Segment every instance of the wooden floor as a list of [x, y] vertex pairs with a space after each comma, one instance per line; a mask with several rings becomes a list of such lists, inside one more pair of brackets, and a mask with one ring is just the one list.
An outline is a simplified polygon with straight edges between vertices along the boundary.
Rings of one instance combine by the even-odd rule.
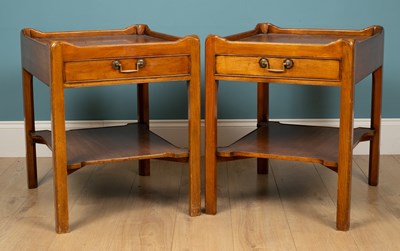
[[201, 250], [386, 250], [400, 250], [400, 156], [382, 156], [380, 183], [378, 187], [368, 187], [367, 182], [368, 156], [356, 156], [354, 160], [353, 173], [351, 228], [348, 232], [335, 231], [336, 199], [336, 173], [322, 166], [315, 164], [272, 160], [269, 176], [256, 175], [256, 161], [252, 159], [219, 163], [218, 174], [218, 214], [214, 216], [204, 215], [192, 218], [187, 215], [187, 165], [173, 162], [152, 161], [152, 177], [138, 177], [137, 162], [114, 163], [101, 166], [88, 166], [69, 176], [69, 198], [71, 233], [58, 235], [54, 231], [53, 190], [51, 160], [47, 158], [39, 159], [39, 189], [27, 190], [24, 158], [0, 158], [0, 250]]

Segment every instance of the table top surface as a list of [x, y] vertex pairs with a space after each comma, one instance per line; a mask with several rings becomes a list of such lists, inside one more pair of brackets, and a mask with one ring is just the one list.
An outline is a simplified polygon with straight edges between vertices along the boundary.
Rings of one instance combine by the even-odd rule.
[[247, 43], [283, 44], [309, 44], [314, 45], [321, 44], [323, 45], [328, 44], [342, 40], [353, 41], [357, 43], [368, 40], [380, 34], [383, 34], [383, 27], [379, 26], [372, 26], [359, 30], [328, 29], [306, 28], [281, 28], [269, 23], [258, 23], [254, 29], [240, 33], [235, 34], [222, 37], [226, 41], [232, 42]]
[[327, 44], [336, 41], [340, 39], [350, 39], [360, 41], [367, 40], [371, 36], [367, 36], [359, 35], [361, 36], [347, 35], [324, 35], [302, 34], [283, 34], [267, 33], [265, 34], [258, 34], [250, 36], [236, 40], [237, 41], [248, 42], [271, 43], [283, 43], [288, 44], [286, 43], [307, 44]]
[[147, 35], [128, 34], [126, 35], [110, 35], [88, 36], [73, 36], [67, 37], [53, 36], [41, 38], [37, 38], [35, 39], [41, 42], [47, 43], [51, 41], [62, 41], [70, 43], [77, 46], [105, 45], [123, 45], [144, 43], [165, 42], [169, 42], [171, 41], [160, 38]]
[[44, 32], [30, 28], [26, 28], [22, 30], [21, 36], [30, 40], [35, 43], [46, 44], [48, 45], [53, 42], [64, 42], [79, 47], [92, 47], [114, 45], [123, 45], [148, 44], [174, 42], [185, 38], [153, 31], [146, 25], [142, 24], [130, 26], [124, 29], [108, 30], [91, 30], [71, 31], [49, 32]]

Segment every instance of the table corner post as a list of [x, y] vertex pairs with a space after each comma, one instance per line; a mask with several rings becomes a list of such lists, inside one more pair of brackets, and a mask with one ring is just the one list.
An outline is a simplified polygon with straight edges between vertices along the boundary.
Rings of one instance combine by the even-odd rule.
[[51, 110], [52, 151], [52, 153], [54, 176], [54, 190], [55, 220], [56, 224], [55, 228], [57, 233], [65, 233], [69, 231], [68, 200], [67, 164], [66, 132], [65, 125], [65, 111], [64, 92], [63, 69], [62, 46], [59, 42], [55, 42], [51, 44], [51, 79], [50, 88]]
[[22, 76], [24, 111], [25, 136], [26, 152], [27, 183], [29, 189], [38, 188], [37, 170], [36, 149], [36, 145], [32, 138], [31, 133], [35, 131], [34, 107], [33, 84], [33, 78], [31, 73], [26, 70], [27, 69], [22, 68]]
[[[264, 123], [269, 121], [269, 83], [259, 82], [257, 84], [257, 127], [259, 127], [261, 123], [265, 122]], [[269, 164], [269, 159], [263, 158], [257, 158], [257, 174], [268, 174]]]
[[[149, 84], [147, 83], [140, 83], [138, 84], [137, 85], [137, 111], [138, 123], [143, 124], [149, 129], [149, 120], [150, 122], [149, 113]], [[139, 175], [142, 176], [150, 176], [150, 159], [144, 159], [138, 161], [139, 169]]]
[[206, 63], [205, 72], [206, 77], [205, 84], [205, 205], [207, 214], [216, 214], [217, 210], [217, 155], [216, 157], [217, 149], [217, 106], [218, 84], [215, 78], [215, 36], [209, 36], [206, 40], [206, 53], [205, 59]]
[[354, 94], [355, 90], [354, 69], [354, 43], [344, 43], [343, 48], [343, 59], [342, 82], [340, 88], [340, 117], [339, 134], [338, 157], [338, 177], [337, 200], [337, 219], [336, 226], [338, 230], [347, 231], [350, 227], [351, 190], [352, 176], [353, 143], [354, 125]]
[[190, 80], [188, 83], [188, 123], [189, 131], [188, 129], [189, 149], [189, 212], [190, 216], [197, 216], [201, 214], [201, 164], [200, 156], [201, 152], [201, 92], [200, 71], [200, 43], [198, 37], [191, 37], [190, 42], [191, 68], [191, 75]]
[[379, 170], [380, 148], [381, 120], [382, 96], [382, 84], [383, 68], [381, 65], [378, 69], [373, 72], [372, 79], [372, 90], [371, 113], [371, 127], [374, 131], [374, 135], [370, 141], [369, 164], [369, 172], [368, 181], [369, 185], [373, 186], [377, 186], [379, 181]]

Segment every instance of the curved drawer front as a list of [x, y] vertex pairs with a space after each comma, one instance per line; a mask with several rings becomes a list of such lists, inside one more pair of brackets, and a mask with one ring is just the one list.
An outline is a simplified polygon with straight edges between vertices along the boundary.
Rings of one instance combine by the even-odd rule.
[[293, 79], [302, 79], [340, 81], [340, 61], [333, 59], [321, 59], [299, 58], [286, 58], [254, 56], [227, 56], [216, 56], [216, 74], [218, 75], [252, 77], [282, 78]]
[[143, 57], [127, 58], [103, 59], [99, 59], [83, 61], [71, 61], [65, 62], [65, 67], [64, 78], [66, 83], [83, 82], [89, 82], [113, 80], [126, 79], [156, 78], [167, 77], [190, 75], [190, 57], [187, 55], [180, 55], [178, 56]]

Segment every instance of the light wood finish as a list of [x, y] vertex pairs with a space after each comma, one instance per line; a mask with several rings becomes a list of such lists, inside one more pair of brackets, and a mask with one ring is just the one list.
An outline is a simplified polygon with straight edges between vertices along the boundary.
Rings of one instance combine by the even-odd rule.
[[[399, 189], [398, 180], [400, 178], [398, 170], [398, 156], [384, 156], [380, 156], [380, 163], [381, 167], [379, 187], [367, 186], [368, 178], [369, 156], [358, 156], [354, 157], [353, 165], [352, 200], [352, 209], [351, 213], [352, 219], [352, 230], [349, 232], [358, 246], [359, 250], [374, 250], [378, 249], [387, 250], [398, 250], [400, 246], [398, 238], [399, 228], [399, 209], [400, 202], [398, 194]], [[330, 178], [332, 173], [318, 166], [317, 171], [324, 182], [332, 199], [336, 197], [337, 191], [334, 187], [336, 181]], [[375, 230], [369, 227], [373, 225]], [[373, 207], [368, 207], [373, 204]]]
[[191, 64], [191, 80], [187, 81], [188, 89], [187, 93], [189, 102], [188, 103], [188, 118], [189, 128], [188, 132], [189, 150], [189, 190], [189, 214], [192, 216], [197, 216], [201, 214], [201, 198], [200, 173], [201, 165], [200, 167], [201, 158], [200, 160], [201, 133], [200, 129], [201, 117], [201, 95], [200, 88], [201, 90], [200, 75], [200, 47], [198, 38], [191, 40], [191, 47], [190, 45], [192, 63]]
[[189, 173], [188, 164], [155, 160], [151, 160], [152, 170], [152, 179], [138, 175], [138, 162], [117, 162], [91, 166], [69, 176], [69, 205], [71, 216], [71, 233], [64, 235], [56, 235], [53, 230], [52, 205], [53, 191], [52, 176], [52, 158], [38, 158], [39, 189], [29, 190], [23, 185], [26, 179], [25, 158], [0, 158], [0, 182], [2, 189], [0, 200], [0, 246], [2, 250], [162, 250], [360, 250], [379, 250], [396, 251], [400, 249], [398, 234], [400, 230], [399, 198], [400, 156], [380, 156], [380, 187], [367, 186], [369, 162], [368, 156], [353, 156], [352, 207], [352, 230], [347, 232], [334, 231], [337, 185], [337, 175], [319, 164], [276, 160], [270, 160], [270, 175], [256, 175], [256, 159], [250, 159], [218, 163], [218, 183], [219, 199], [217, 215], [188, 216], [187, 208]]
[[[157, 57], [145, 57], [124, 59], [118, 60], [123, 66], [123, 69], [133, 70], [137, 68], [136, 63], [139, 59], [144, 59], [144, 67], [138, 69], [138, 72], [128, 73], [123, 73], [110, 67], [115, 59], [101, 60], [95, 60], [79, 62], [74, 61], [65, 63], [65, 82], [69, 84], [77, 82], [98, 82], [112, 79], [119, 80], [140, 81], [141, 78], [162, 78], [167, 76], [171, 77], [178, 76], [190, 76], [190, 58], [187, 56], [161, 56]], [[98, 70], [100, 73], [95, 74]], [[175, 67], [171, 67], [172, 64]]]
[[293, 233], [289, 224], [287, 214], [283, 202], [279, 199], [282, 193], [276, 182], [274, 170], [275, 166], [273, 161], [268, 161], [271, 165], [269, 175], [255, 175], [254, 168], [249, 168], [249, 165], [254, 166], [255, 160], [241, 160], [233, 162], [223, 162], [229, 169], [228, 175], [229, 179], [227, 184], [229, 188], [232, 220], [232, 227], [235, 250], [296, 250], [296, 246], [293, 240]]
[[[221, 197], [218, 205], [220, 212], [217, 217], [206, 215], [199, 217], [188, 218], [183, 213], [186, 207], [187, 187], [183, 185], [181, 189], [174, 230], [174, 235], [172, 241], [172, 250], [234, 250], [234, 240], [230, 230], [233, 230], [232, 220], [232, 216], [230, 208], [229, 190], [228, 183], [228, 167], [224, 162], [221, 167], [217, 170], [220, 183], [218, 190]], [[186, 173], [188, 172], [184, 169], [182, 175], [181, 183], [185, 184], [188, 182]], [[203, 230], [207, 228], [207, 232]], [[200, 230], [202, 234], [198, 234]], [[203, 180], [202, 184], [204, 184], [204, 178]], [[204, 177], [204, 172], [202, 176]]]
[[[116, 30], [54, 32], [42, 32], [32, 29], [22, 29], [21, 34], [21, 54], [23, 81], [28, 183], [28, 188], [36, 188], [37, 184], [35, 143], [46, 144], [52, 150], [54, 175], [54, 201], [57, 233], [64, 233], [69, 231], [68, 206], [68, 192], [67, 175], [86, 165], [131, 160], [139, 160], [140, 175], [150, 175], [150, 164], [149, 159], [154, 158], [189, 162], [190, 175], [189, 184], [189, 215], [195, 216], [200, 214], [200, 57], [199, 40], [196, 35], [177, 37], [152, 31], [145, 25], [134, 25], [125, 29]], [[64, 89], [71, 88], [125, 84], [137, 84], [138, 123], [110, 128], [97, 128], [65, 131]], [[188, 87], [188, 109], [189, 149], [179, 149], [149, 130], [149, 82], [184, 81]], [[36, 131], [35, 126], [32, 78], [37, 78], [50, 87], [51, 121], [52, 126], [51, 131]], [[119, 61], [123, 67], [113, 67], [113, 61]], [[141, 68], [136, 63], [140, 60], [145, 61]], [[138, 70], [135, 72], [123, 72], [123, 70]]]
[[[340, 78], [340, 63], [338, 60], [320, 59], [322, 60], [314, 59], [305, 59], [299, 58], [299, 59], [291, 57], [295, 66], [291, 69], [279, 74], [267, 71], [265, 68], [261, 68], [259, 65], [260, 56], [249, 57], [243, 56], [216, 56], [216, 75], [221, 76], [239, 76], [260, 78], [267, 77], [273, 78], [280, 77], [284, 77], [290, 79], [309, 79], [334, 80], [338, 81]], [[285, 58], [281, 58], [267, 57], [271, 68], [279, 70], [282, 69], [282, 63]]]
[[208, 214], [216, 214], [217, 212], [217, 161], [216, 157], [217, 149], [217, 110], [218, 82], [215, 78], [215, 48], [213, 38], [207, 37], [205, 44], [206, 49], [205, 64], [205, 75], [206, 80], [205, 97], [205, 128], [206, 126], [205, 135], [205, 187], [205, 212]]
[[[377, 185], [378, 179], [380, 126], [382, 86], [382, 75], [384, 32], [382, 27], [374, 26], [361, 30], [290, 29], [283, 29], [268, 23], [263, 23], [256, 26], [253, 30], [225, 37], [211, 35], [206, 38], [206, 148], [205, 155], [206, 185], [205, 189], [206, 213], [215, 214], [217, 206], [217, 183], [216, 168], [217, 158], [221, 160], [232, 160], [245, 157], [258, 158], [259, 173], [265, 173], [261, 166], [266, 164], [259, 159], [271, 159], [292, 160], [321, 163], [338, 173], [337, 220], [337, 229], [347, 231], [350, 226], [350, 214], [352, 167], [352, 150], [361, 141], [371, 141], [369, 185]], [[332, 86], [340, 88], [340, 128], [324, 128], [268, 123], [268, 106], [269, 92], [265, 83], [283, 83], [305, 85]], [[218, 81], [234, 81], [258, 82], [257, 95], [257, 129], [229, 146], [217, 148], [217, 108], [218, 100], [217, 87]], [[353, 129], [355, 85], [369, 74], [373, 74], [372, 85], [371, 124], [370, 128]], [[290, 60], [294, 64], [285, 68], [284, 60]], [[262, 59], [268, 60], [268, 66], [262, 63]]]

